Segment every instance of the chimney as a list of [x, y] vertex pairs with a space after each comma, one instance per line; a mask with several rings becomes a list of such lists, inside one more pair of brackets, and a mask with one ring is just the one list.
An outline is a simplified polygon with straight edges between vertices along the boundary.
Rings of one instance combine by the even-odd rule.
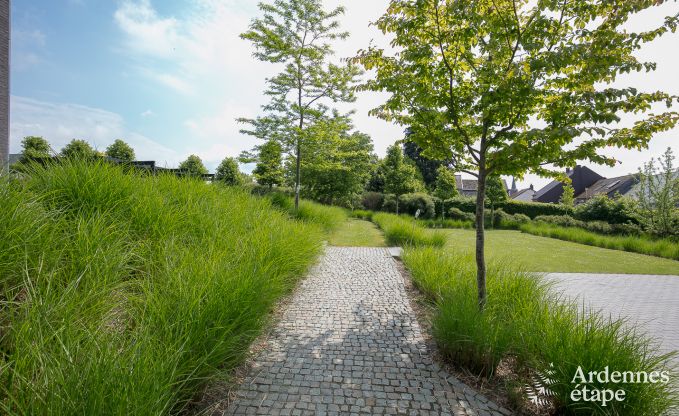
[[570, 173], [571, 172], [571, 168], [569, 167], [566, 168], [566, 173]]
[[533, 184], [530, 184], [529, 188], [530, 190], [534, 190], [534, 188]]

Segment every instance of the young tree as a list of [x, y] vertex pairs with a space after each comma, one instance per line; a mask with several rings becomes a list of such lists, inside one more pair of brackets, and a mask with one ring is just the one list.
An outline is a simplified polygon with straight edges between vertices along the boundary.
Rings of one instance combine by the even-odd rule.
[[411, 193], [423, 190], [424, 186], [417, 170], [415, 166], [405, 160], [401, 147], [397, 143], [388, 148], [385, 158], [382, 162], [384, 175], [384, 189], [385, 193], [394, 194], [396, 197], [396, 214], [399, 214], [399, 197], [404, 194]]
[[106, 156], [120, 160], [126, 162], [131, 162], [135, 160], [135, 153], [132, 147], [122, 140], [118, 139], [111, 144], [107, 148], [105, 154]]
[[96, 156], [95, 150], [91, 147], [89, 143], [84, 140], [74, 139], [61, 149], [61, 156], [65, 158], [90, 159]]
[[675, 156], [669, 146], [663, 156], [658, 158], [659, 168], [655, 165], [655, 160], [651, 159], [639, 172], [640, 181], [637, 195], [642, 213], [641, 220], [648, 231], [660, 236], [679, 235], [679, 172], [674, 165]]
[[371, 173], [371, 162], [374, 158], [372, 141], [369, 136], [359, 132], [351, 132], [353, 127], [347, 117], [337, 116], [315, 124], [309, 128], [310, 135], [303, 145], [301, 150], [307, 155], [302, 161], [301, 169], [304, 194], [310, 198], [324, 203], [350, 206], [363, 191]]
[[496, 175], [487, 176], [485, 189], [486, 197], [490, 203], [491, 207], [490, 216], [491, 220], [490, 221], [491, 226], [493, 225], [495, 220], [494, 211], [495, 207], [498, 203], [506, 201], [508, 198], [508, 194], [505, 185], [500, 177]]
[[439, 166], [436, 173], [435, 189], [433, 195], [441, 200], [442, 208], [442, 217], [445, 217], [445, 200], [458, 196], [459, 192], [457, 188], [457, 181], [454, 172], [449, 168], [445, 166]]
[[241, 173], [239, 170], [238, 162], [235, 158], [227, 157], [220, 164], [217, 169], [215, 173], [215, 180], [220, 181], [227, 185], [234, 186], [238, 185], [242, 185], [244, 181]]
[[559, 204], [569, 207], [573, 207], [574, 205], [574, 197], [575, 199], [574, 191], [575, 193], [573, 186], [569, 183], [563, 186], [563, 192], [559, 200]]
[[27, 136], [21, 141], [22, 147], [22, 160], [26, 160], [40, 158], [47, 158], [51, 156], [52, 150], [48, 142], [44, 138], [36, 136]]
[[[392, 45], [399, 53], [392, 56], [375, 46], [360, 52], [355, 59], [377, 75], [365, 84], [364, 89], [390, 92], [390, 97], [373, 114], [412, 128], [411, 140], [419, 144], [427, 155], [437, 159], [453, 161], [455, 170], [476, 176], [478, 180], [476, 208], [476, 256], [479, 305], [482, 309], [486, 301], [486, 277], [483, 222], [486, 179], [489, 175], [511, 175], [520, 177], [529, 172], [561, 178], [558, 168], [572, 166], [582, 159], [611, 165], [615, 159], [600, 153], [606, 147], [645, 148], [654, 133], [672, 128], [679, 119], [677, 112], [643, 115], [655, 102], [671, 105], [678, 98], [663, 92], [644, 93], [634, 88], [617, 88], [611, 84], [621, 73], [655, 69], [655, 63], [639, 61], [634, 54], [642, 45], [677, 27], [679, 16], [670, 16], [658, 27], [646, 32], [638, 33], [620, 28], [632, 14], [661, 3], [654, 0], [627, 1], [495, 0], [464, 1], [460, 0], [391, 0], [388, 10], [375, 24], [384, 32], [393, 35]], [[621, 114], [629, 112], [641, 113], [633, 127], [620, 127], [617, 123]]]
[[271, 140], [259, 147], [259, 152], [257, 164], [253, 172], [254, 177], [260, 185], [267, 186], [271, 189], [274, 185], [278, 186], [282, 184], [284, 179], [284, 172], [282, 162], [282, 148], [279, 142]]
[[328, 62], [333, 52], [329, 42], [347, 37], [349, 33], [339, 31], [338, 17], [344, 13], [344, 7], [339, 7], [329, 12], [325, 11], [321, 0], [278, 0], [271, 4], [260, 3], [259, 7], [264, 13], [264, 17], [253, 20], [248, 31], [242, 34], [241, 38], [252, 41], [256, 49], [253, 55], [260, 60], [282, 66], [282, 72], [267, 80], [268, 88], [266, 92], [271, 98], [271, 102], [263, 107], [267, 115], [254, 120], [242, 119], [238, 120], [252, 125], [255, 129], [242, 132], [267, 140], [282, 140], [284, 145], [294, 153], [296, 166], [295, 177], [295, 208], [298, 209], [301, 178], [302, 145], [307, 135], [307, 128], [325, 116], [329, 103], [355, 101], [353, 85], [360, 71], [351, 64], [339, 65]]
[[179, 169], [184, 173], [189, 176], [199, 176], [209, 173], [199, 156], [191, 155], [179, 165]]

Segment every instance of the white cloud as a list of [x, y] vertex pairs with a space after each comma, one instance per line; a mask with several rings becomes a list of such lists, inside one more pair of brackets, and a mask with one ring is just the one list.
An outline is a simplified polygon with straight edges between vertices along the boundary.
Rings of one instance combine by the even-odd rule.
[[151, 110], [150, 109], [140, 113], [141, 117], [146, 118], [154, 116], [156, 114]]
[[135, 150], [138, 159], [155, 160], [160, 164], [176, 165], [181, 158], [178, 153], [139, 133], [129, 130], [121, 116], [108, 111], [75, 104], [51, 103], [18, 96], [11, 96], [11, 112], [10, 145], [11, 152], [16, 153], [21, 151], [21, 141], [23, 137], [31, 135], [41, 136], [48, 140], [55, 151], [59, 151], [62, 147], [74, 138], [84, 139], [91, 143], [97, 150], [103, 150], [116, 139], [121, 138], [129, 143]]
[[118, 25], [127, 35], [126, 47], [141, 54], [147, 54], [155, 57], [170, 58], [181, 40], [178, 34], [178, 21], [173, 18], [160, 18], [151, 5], [150, 0], [141, 0], [137, 2], [126, 0], [120, 6], [113, 16]]

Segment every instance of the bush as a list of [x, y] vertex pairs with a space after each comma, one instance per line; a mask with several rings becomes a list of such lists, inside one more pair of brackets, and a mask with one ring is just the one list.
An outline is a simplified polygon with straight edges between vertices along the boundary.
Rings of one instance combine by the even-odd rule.
[[465, 212], [457, 208], [454, 207], [449, 209], [447, 215], [450, 219], [462, 221], [470, 221], [473, 223], [475, 220], [475, 215], [471, 213]]
[[565, 227], [543, 222], [536, 222], [529, 224], [525, 224], [520, 227], [521, 231], [531, 234], [575, 242], [582, 244], [617, 250], [626, 251], [678, 260], [679, 260], [679, 242], [669, 239], [652, 239], [647, 237], [630, 235], [628, 236], [604, 235], [578, 227]]
[[399, 196], [399, 213], [405, 213], [414, 216], [419, 209], [420, 211], [420, 218], [426, 219], [435, 217], [435, 206], [432, 197], [424, 193], [412, 193]]
[[382, 210], [382, 206], [385, 198], [384, 194], [377, 192], [365, 192], [362, 197], [362, 206], [367, 210], [374, 211], [378, 211]]
[[392, 194], [384, 194], [383, 204], [382, 207], [381, 211], [395, 213], [396, 211], [396, 196]]
[[497, 203], [496, 207], [501, 209], [510, 214], [522, 214], [532, 218], [534, 218], [540, 215], [572, 215], [573, 211], [573, 208], [558, 204], [551, 204], [508, 200], [508, 201]]
[[583, 204], [576, 206], [574, 213], [574, 217], [583, 221], [601, 221], [613, 224], [639, 224], [639, 217], [637, 203], [632, 198], [621, 197], [613, 199], [609, 198], [606, 195], [600, 194], [595, 196]]
[[342, 208], [325, 205], [306, 200], [301, 200], [299, 204], [299, 209], [296, 213], [294, 206], [294, 199], [282, 193], [277, 192], [268, 195], [273, 205], [288, 213], [290, 215], [301, 220], [320, 225], [327, 231], [331, 231], [335, 229], [347, 219], [346, 211]]
[[64, 160], [63, 164], [47, 167], [34, 166], [22, 182], [0, 179], [0, 270], [4, 284], [15, 289], [3, 292], [3, 333], [0, 344], [3, 353], [0, 392], [0, 406], [7, 414], [156, 414], [183, 413], [211, 379], [238, 366], [247, 355], [250, 343], [255, 339], [277, 299], [289, 292], [321, 251], [324, 234], [319, 226], [294, 221], [271, 207], [266, 199], [254, 198], [241, 190], [207, 185], [202, 181], [166, 175], [146, 176], [127, 174], [118, 166]]
[[[571, 393], [576, 386], [572, 381], [579, 364], [586, 371], [601, 371], [608, 366], [611, 371], [656, 371], [670, 370], [672, 355], [661, 355], [651, 340], [618, 321], [609, 321], [593, 310], [584, 316], [577, 305], [557, 300], [550, 292], [548, 284], [535, 274], [525, 272], [507, 263], [489, 263], [487, 275], [487, 304], [482, 312], [478, 309], [476, 285], [475, 257], [432, 248], [409, 248], [404, 251], [403, 261], [412, 274], [415, 285], [436, 305], [433, 332], [442, 353], [452, 362], [477, 374], [492, 376], [503, 358], [515, 357], [520, 384], [548, 388], [549, 397], [558, 413], [601, 414], [602, 408], [595, 402], [571, 401]], [[662, 415], [677, 401], [676, 389], [671, 383], [644, 384], [602, 383], [595, 379], [587, 388], [594, 389], [624, 389], [626, 393], [625, 401], [607, 403], [607, 414]], [[543, 386], [535, 382], [540, 378], [547, 380]], [[538, 374], [537, 378], [526, 374]]]
[[611, 224], [601, 221], [581, 221], [569, 216], [564, 215], [562, 216], [538, 216], [533, 221], [556, 225], [564, 227], [577, 227], [598, 233], [608, 235], [612, 234], [631, 235], [641, 236], [643, 232], [640, 226], [636, 224], [626, 223], [628, 224]]
[[428, 228], [440, 228], [463, 229], [474, 229], [474, 222], [470, 221], [451, 219], [426, 219], [424, 220], [417, 220], [417, 223], [423, 227]]
[[431, 230], [426, 230], [421, 227], [412, 219], [384, 213], [378, 213], [373, 215], [373, 221], [383, 230], [388, 243], [392, 245], [403, 246], [431, 246], [440, 247], [446, 244], [446, 238], [444, 234]]
[[470, 213], [473, 215], [476, 211], [476, 200], [468, 197], [458, 196], [459, 197], [452, 198], [445, 200], [445, 207], [448, 209], [452, 209], [454, 208], [458, 210], [466, 213]]

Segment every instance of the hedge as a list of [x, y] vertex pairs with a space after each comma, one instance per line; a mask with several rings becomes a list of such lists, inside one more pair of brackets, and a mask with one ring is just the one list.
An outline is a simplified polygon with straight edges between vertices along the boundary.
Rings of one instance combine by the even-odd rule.
[[[540, 215], [573, 215], [573, 209], [562, 205], [508, 200], [508, 201], [496, 203], [494, 209], [501, 209], [508, 214], [512, 215], [517, 214], [521, 214], [526, 215], [532, 219]], [[476, 209], [476, 201], [474, 198], [462, 197], [456, 197], [445, 201], [445, 209], [456, 208], [464, 212], [474, 213]], [[490, 202], [486, 199], [486, 208], [490, 208]]]

